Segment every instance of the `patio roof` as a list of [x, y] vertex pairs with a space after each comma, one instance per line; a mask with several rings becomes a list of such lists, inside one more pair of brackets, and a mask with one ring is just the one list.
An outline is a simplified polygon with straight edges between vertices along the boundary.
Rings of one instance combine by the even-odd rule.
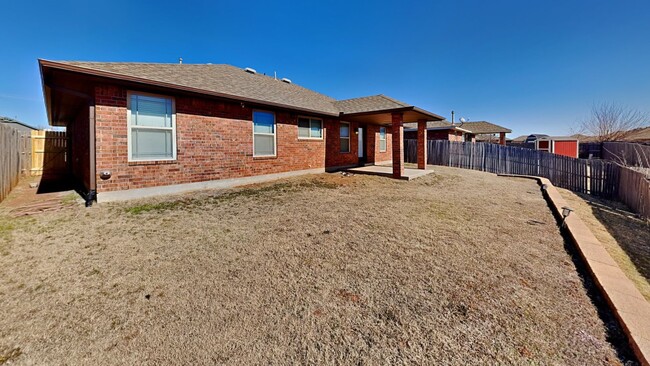
[[381, 94], [379, 95], [341, 100], [333, 103], [341, 110], [340, 117], [348, 121], [375, 124], [383, 124], [387, 125], [391, 123], [391, 117], [392, 113], [403, 113], [403, 122], [416, 122], [423, 119], [428, 121], [432, 120], [437, 121], [444, 120], [444, 117], [414, 106]]

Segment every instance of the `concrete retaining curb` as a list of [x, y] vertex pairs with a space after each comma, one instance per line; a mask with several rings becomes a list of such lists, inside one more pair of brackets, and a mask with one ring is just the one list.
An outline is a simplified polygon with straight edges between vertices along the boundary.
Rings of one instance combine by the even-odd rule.
[[[593, 234], [576, 213], [572, 212], [565, 220], [566, 228], [599, 289], [609, 306], [621, 325], [635, 354], [642, 365], [650, 366], [650, 304], [628, 278]], [[562, 217], [562, 207], [569, 205], [547, 178], [533, 176], [503, 174], [499, 176], [535, 179], [541, 185], [546, 185], [545, 196], [557, 217]]]

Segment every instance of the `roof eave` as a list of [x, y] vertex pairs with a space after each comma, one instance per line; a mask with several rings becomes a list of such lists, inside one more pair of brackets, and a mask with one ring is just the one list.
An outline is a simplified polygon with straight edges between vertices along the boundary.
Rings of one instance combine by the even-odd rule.
[[339, 117], [353, 117], [369, 115], [375, 114], [394, 113], [399, 113], [403, 112], [412, 111], [422, 114], [435, 120], [444, 120], [444, 118], [438, 115], [417, 107], [413, 106], [404, 106], [406, 107], [393, 108], [378, 110], [349, 113], [340, 112]]
[[41, 82], [46, 112], [46, 115], [49, 125], [54, 126], [52, 120], [51, 105], [50, 94], [46, 87], [45, 82], [43, 70], [44, 63], [50, 62], [43, 59], [38, 59], [39, 67], [39, 71], [41, 78]]
[[[165, 88], [206, 95], [210, 96], [234, 101], [251, 103], [255, 104], [280, 108], [335, 117], [339, 115], [339, 113], [316, 110], [278, 103], [228, 94], [215, 92], [176, 84], [157, 81], [115, 73], [97, 70], [40, 59], [39, 60], [41, 71], [41, 77], [43, 80], [43, 67], [57, 69], [85, 74], [99, 77], [103, 77], [117, 80], [150, 85]], [[46, 95], [46, 109], [48, 103]], [[46, 87], [43, 83], [44, 93]], [[50, 117], [48, 110], [48, 120]]]

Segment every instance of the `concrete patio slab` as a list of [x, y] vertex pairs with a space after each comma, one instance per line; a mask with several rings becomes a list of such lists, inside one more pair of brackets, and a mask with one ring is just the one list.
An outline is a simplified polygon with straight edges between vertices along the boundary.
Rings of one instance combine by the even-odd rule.
[[[376, 165], [370, 165], [368, 166], [349, 168], [344, 171], [357, 174], [375, 175], [388, 177], [392, 177], [393, 171], [392, 166]], [[429, 166], [426, 170], [407, 168], [404, 169], [404, 174], [400, 179], [409, 181], [432, 173], [435, 171], [431, 168]]]

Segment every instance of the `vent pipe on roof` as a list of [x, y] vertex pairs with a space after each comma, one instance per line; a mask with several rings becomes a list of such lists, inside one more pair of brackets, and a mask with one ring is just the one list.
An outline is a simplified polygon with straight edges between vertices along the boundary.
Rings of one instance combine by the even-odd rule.
[[257, 73], [255, 69], [248, 67], [243, 70], [249, 73], [254, 74], [256, 74]]
[[290, 79], [286, 78], [282, 78], [281, 81], [286, 83], [291, 84], [292, 82]]
[[179, 64], [182, 64], [183, 60], [183, 58], [181, 57], [179, 57]]

